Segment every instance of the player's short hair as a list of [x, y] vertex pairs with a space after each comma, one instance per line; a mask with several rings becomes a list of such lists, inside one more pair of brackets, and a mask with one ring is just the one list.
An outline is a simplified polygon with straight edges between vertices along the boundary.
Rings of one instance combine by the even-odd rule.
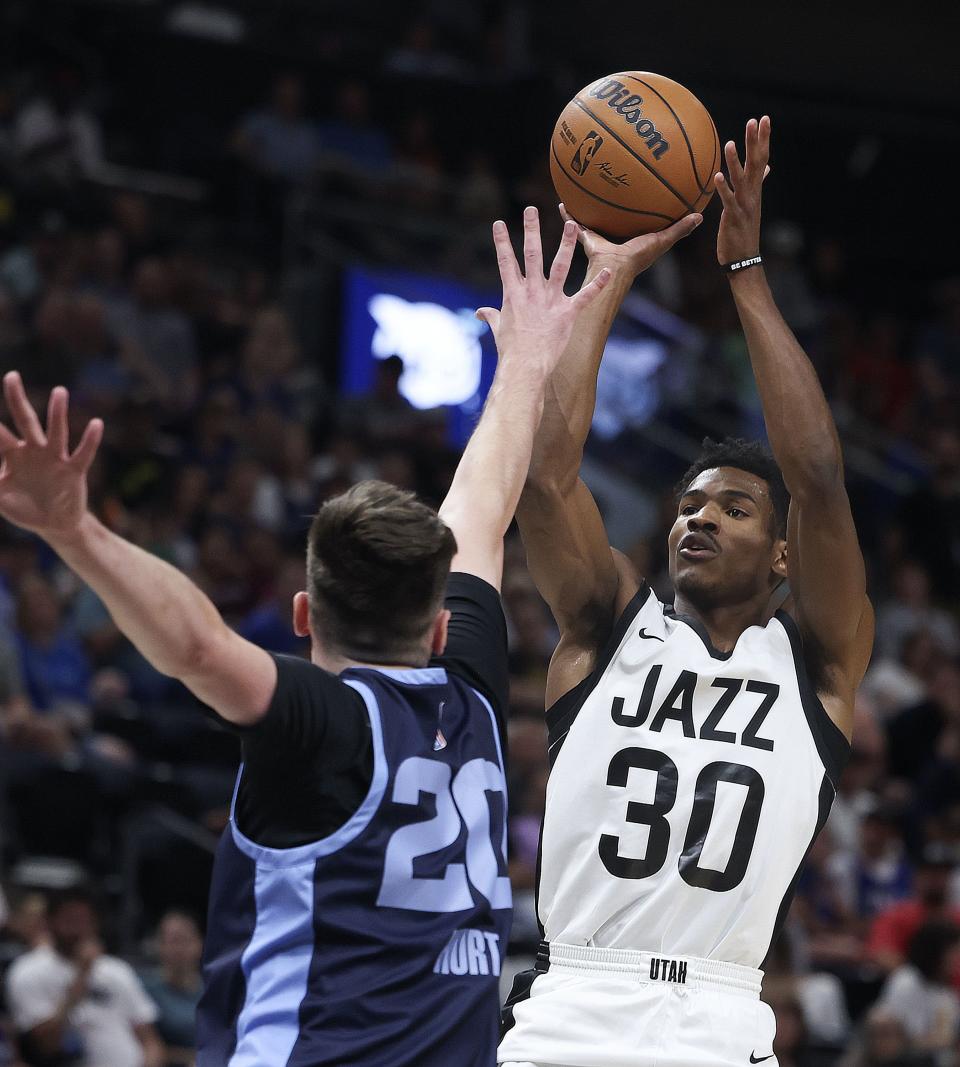
[[780, 470], [772, 454], [761, 442], [732, 437], [717, 441], [708, 437], [703, 440], [700, 454], [684, 474], [675, 488], [677, 500], [681, 498], [695, 478], [705, 471], [721, 467], [731, 467], [747, 471], [764, 479], [768, 484], [774, 515], [773, 537], [786, 537], [787, 521], [790, 498]]
[[323, 504], [313, 521], [308, 536], [307, 572], [312, 626], [324, 646], [350, 658], [371, 662], [407, 662], [422, 656], [424, 639], [442, 603], [449, 566], [457, 548], [454, 535], [434, 511], [410, 492], [381, 481], [364, 481]]

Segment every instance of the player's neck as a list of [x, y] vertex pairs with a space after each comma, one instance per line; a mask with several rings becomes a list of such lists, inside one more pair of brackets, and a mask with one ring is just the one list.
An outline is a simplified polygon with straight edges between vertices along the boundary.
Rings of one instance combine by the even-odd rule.
[[349, 668], [364, 668], [384, 670], [411, 670], [423, 668], [427, 663], [401, 663], [373, 662], [355, 659], [318, 648], [314, 646], [311, 651], [311, 661], [316, 665], [331, 673], [338, 675]]
[[769, 619], [769, 595], [765, 594], [753, 600], [731, 605], [696, 605], [678, 592], [674, 602], [674, 613], [693, 618], [705, 628], [714, 647], [719, 651], [726, 652], [733, 649], [742, 633], [750, 626], [765, 624]]

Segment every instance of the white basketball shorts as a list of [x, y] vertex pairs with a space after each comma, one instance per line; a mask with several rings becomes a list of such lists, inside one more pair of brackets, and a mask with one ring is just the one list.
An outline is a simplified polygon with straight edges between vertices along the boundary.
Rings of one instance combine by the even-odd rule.
[[769, 1067], [778, 1067], [772, 1046], [776, 1028], [773, 1012], [759, 997], [762, 972], [747, 967], [692, 957], [564, 945], [555, 942], [542, 946], [536, 970], [518, 976], [504, 1012], [505, 1033], [497, 1054], [502, 1067], [746, 1067], [762, 1063]]

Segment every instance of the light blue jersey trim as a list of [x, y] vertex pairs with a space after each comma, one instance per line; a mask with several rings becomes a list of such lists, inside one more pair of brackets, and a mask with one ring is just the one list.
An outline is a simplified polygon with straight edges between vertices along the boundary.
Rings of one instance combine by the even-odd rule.
[[272, 869], [259, 865], [255, 877], [256, 923], [252, 937], [241, 958], [241, 966], [246, 982], [245, 1002], [237, 1020], [237, 1042], [227, 1067], [262, 1067], [287, 1063], [300, 1033], [299, 1009], [307, 992], [309, 971], [314, 949], [314, 863], [310, 859], [302, 861], [298, 871]]
[[493, 734], [501, 771], [505, 773], [505, 767], [502, 750], [499, 725], [496, 715], [490, 703], [484, 695], [477, 690], [471, 687], [471, 691], [480, 701], [486, 709], [490, 717]]
[[345, 683], [359, 693], [364, 701], [370, 721], [374, 759], [372, 781], [365, 799], [349, 820], [327, 837], [304, 845], [282, 849], [260, 845], [245, 836], [237, 825], [235, 815], [236, 800], [244, 765], [239, 770], [230, 809], [230, 827], [234, 842], [238, 848], [258, 864], [258, 878], [261, 867], [272, 869], [293, 867], [334, 853], [354, 840], [367, 826], [380, 805], [388, 778], [388, 770], [384, 749], [380, 713], [375, 696], [369, 687], [356, 680], [344, 679]]
[[447, 671], [443, 668], [396, 668], [362, 667], [363, 670], [371, 670], [390, 678], [407, 684], [418, 685], [442, 685], [447, 683]]

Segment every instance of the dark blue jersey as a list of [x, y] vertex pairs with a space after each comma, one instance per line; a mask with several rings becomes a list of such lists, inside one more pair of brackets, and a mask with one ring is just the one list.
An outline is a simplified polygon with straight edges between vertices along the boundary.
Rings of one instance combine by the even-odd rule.
[[[338, 684], [359, 694], [369, 730], [372, 764], [366, 796], [346, 822], [319, 840], [284, 848], [267, 847], [246, 837], [236, 822], [237, 799], [245, 769], [241, 767], [229, 825], [220, 843], [212, 884], [204, 963], [205, 989], [198, 1013], [199, 1067], [310, 1067], [360, 1065], [367, 1067], [491, 1067], [495, 1061], [498, 1019], [498, 976], [509, 933], [511, 897], [506, 864], [506, 791], [498, 721], [488, 700], [464, 680], [440, 667], [405, 670], [354, 668], [341, 674]], [[333, 677], [308, 664], [296, 664], [296, 672]]]

